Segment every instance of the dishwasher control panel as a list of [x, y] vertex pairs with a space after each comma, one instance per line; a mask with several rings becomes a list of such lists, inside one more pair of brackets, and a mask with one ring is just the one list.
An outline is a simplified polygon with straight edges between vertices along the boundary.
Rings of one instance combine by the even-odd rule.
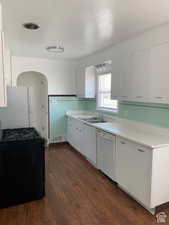
[[114, 135], [104, 131], [100, 130], [97, 129], [96, 131], [96, 135], [99, 136], [106, 138], [104, 139], [109, 139], [110, 140], [114, 139], [115, 136]]

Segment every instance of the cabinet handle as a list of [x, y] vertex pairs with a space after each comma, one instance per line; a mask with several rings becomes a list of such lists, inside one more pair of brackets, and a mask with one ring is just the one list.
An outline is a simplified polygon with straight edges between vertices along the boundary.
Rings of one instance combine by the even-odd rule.
[[136, 96], [136, 98], [142, 98], [142, 96]]
[[127, 98], [127, 96], [126, 96], [122, 96], [120, 97]]
[[124, 145], [126, 144], [126, 143], [122, 141], [119, 142]]
[[138, 151], [144, 153], [142, 152], [146, 152], [145, 151], [141, 149], [137, 149]]
[[156, 99], [163, 99], [163, 97], [157, 96]]

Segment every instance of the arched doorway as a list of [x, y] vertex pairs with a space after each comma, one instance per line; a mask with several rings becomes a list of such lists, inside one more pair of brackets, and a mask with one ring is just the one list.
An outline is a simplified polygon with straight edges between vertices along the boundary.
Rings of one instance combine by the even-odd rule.
[[42, 74], [38, 72], [32, 71], [28, 71], [30, 72], [24, 72], [19, 75], [17, 79], [17, 86], [22, 86], [29, 87], [29, 109], [30, 115], [29, 113], [30, 119], [30, 126], [31, 126], [37, 129], [37, 130], [41, 135], [43, 137], [47, 139], [48, 139], [48, 83], [46, 77]]

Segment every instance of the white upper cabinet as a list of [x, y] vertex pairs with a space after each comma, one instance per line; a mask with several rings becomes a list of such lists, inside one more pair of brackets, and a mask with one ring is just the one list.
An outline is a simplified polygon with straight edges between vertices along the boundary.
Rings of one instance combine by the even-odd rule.
[[129, 54], [123, 54], [125, 55], [120, 55], [120, 57], [117, 56], [116, 60], [112, 61], [112, 73], [111, 90], [111, 98], [123, 101], [127, 101], [130, 99], [131, 91], [131, 58]]
[[126, 54], [121, 57], [118, 67], [119, 67], [119, 76], [118, 74], [120, 81], [120, 94], [118, 99], [122, 101], [128, 101], [130, 99], [131, 93], [131, 58], [129, 54]]
[[150, 65], [151, 69], [150, 74], [150, 100], [151, 102], [162, 103], [169, 103], [169, 43], [165, 43], [163, 44], [158, 46], [154, 46], [151, 50], [150, 57]]
[[111, 99], [116, 99], [117, 101], [120, 97], [120, 78], [121, 80], [120, 74], [121, 76], [119, 69], [120, 68], [118, 62], [119, 61], [113, 61], [112, 64], [112, 69], [111, 84]]
[[[150, 52], [149, 48], [144, 50], [136, 51], [136, 52], [123, 55], [120, 59], [116, 69], [117, 76], [118, 82], [116, 79], [114, 90], [116, 90], [117, 95], [119, 96], [116, 98], [122, 101], [137, 101], [145, 102], [149, 100], [149, 88], [148, 86], [150, 81], [149, 77], [150, 71]], [[114, 78], [112, 76], [112, 84]], [[112, 86], [112, 94], [113, 92], [113, 84]]]
[[150, 75], [149, 77], [150, 71], [150, 51], [149, 49], [145, 49], [145, 50], [138, 51], [131, 54], [131, 81], [130, 79], [131, 84], [130, 95], [130, 99], [128, 100], [139, 102], [137, 101], [145, 102], [149, 101], [149, 91]]
[[162, 103], [169, 104], [169, 43], [165, 43], [160, 45], [145, 49], [135, 51], [135, 52], [124, 55], [122, 54], [121, 58], [112, 66], [112, 98], [124, 101], [147, 102], [158, 103]]
[[76, 93], [78, 97], [83, 97], [85, 94], [85, 67], [82, 67], [78, 68], [76, 76]]
[[89, 66], [91, 67], [80, 67], [77, 72], [76, 80], [77, 88], [77, 93], [76, 93], [78, 97], [87, 98], [95, 98], [96, 94], [96, 84], [95, 71], [95, 67], [93, 66]]

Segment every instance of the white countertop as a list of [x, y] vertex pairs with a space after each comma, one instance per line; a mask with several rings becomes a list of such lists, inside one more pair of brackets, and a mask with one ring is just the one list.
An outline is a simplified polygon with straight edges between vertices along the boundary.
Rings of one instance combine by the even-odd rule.
[[132, 141], [154, 149], [155, 148], [160, 148], [164, 147], [169, 146], [169, 129], [159, 127], [139, 122], [136, 122], [124, 119], [120, 119], [115, 117], [110, 117], [112, 118], [111, 120], [109, 116], [108, 122], [104, 123], [98, 123], [92, 124], [85, 121], [81, 118], [87, 119], [85, 118], [90, 118], [94, 116], [97, 116], [98, 114], [87, 111], [69, 111], [68, 113], [67, 111], [67, 116], [80, 120], [96, 128], [111, 133], [115, 135]]

